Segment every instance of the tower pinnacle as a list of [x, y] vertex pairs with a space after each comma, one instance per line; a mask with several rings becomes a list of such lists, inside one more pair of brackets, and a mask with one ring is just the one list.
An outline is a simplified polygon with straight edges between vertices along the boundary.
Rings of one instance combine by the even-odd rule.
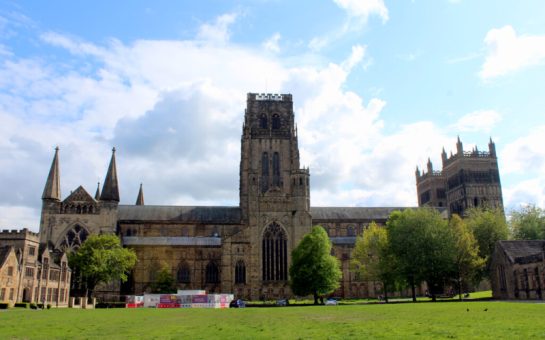
[[58, 156], [59, 150], [58, 145], [55, 149], [55, 153], [45, 186], [42, 197], [42, 199], [50, 199], [59, 201], [61, 199], [60, 184], [60, 172]]
[[115, 146], [112, 150], [112, 155], [108, 170], [106, 176], [100, 197], [100, 201], [110, 201], [119, 202], [119, 196], [118, 181], [116, 167], [115, 150], [116, 152]]
[[140, 187], [139, 191], [135, 205], [144, 205], [144, 199], [142, 183], [140, 183]]

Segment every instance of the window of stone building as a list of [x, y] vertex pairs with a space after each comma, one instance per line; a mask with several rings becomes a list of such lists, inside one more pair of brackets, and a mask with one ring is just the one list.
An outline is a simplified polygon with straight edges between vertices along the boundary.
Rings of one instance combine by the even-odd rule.
[[273, 155], [273, 185], [279, 187], [280, 185], [280, 161], [278, 152], [275, 152]]
[[34, 276], [34, 268], [30, 267], [26, 267], [25, 272], [25, 276], [31, 278], [35, 277]]
[[502, 291], [506, 291], [506, 278], [504, 268], [503, 266], [498, 266], [498, 270], [500, 285], [500, 290]]
[[65, 300], [65, 289], [63, 288], [60, 289], [60, 294], [59, 299], [60, 297], [60, 302], [64, 302]]
[[283, 281], [287, 280], [287, 238], [283, 229], [276, 223], [271, 223], [265, 231], [262, 242], [262, 276], [264, 281]]
[[9, 276], [13, 276], [13, 272], [14, 268], [13, 266], [9, 266], [7, 269], [7, 275]]
[[51, 302], [52, 296], [52, 288], [47, 288], [47, 293], [46, 300], [47, 302]]
[[219, 283], [219, 272], [217, 264], [213, 261], [211, 261], [207, 264], [206, 269], [205, 282], [208, 283]]
[[348, 226], [347, 229], [347, 236], [351, 237], [355, 236], [355, 234], [354, 227], [350, 226]]
[[43, 260], [42, 267], [42, 279], [46, 279], [48, 278], [49, 266], [49, 260], [48, 258], [44, 258]]
[[32, 246], [30, 246], [29, 249], [29, 256], [33, 256], [35, 255], [36, 247]]
[[5, 299], [6, 288], [1, 288], [0, 291], [0, 301], [4, 301]]
[[245, 284], [246, 282], [246, 270], [244, 261], [240, 260], [236, 263], [235, 270], [235, 284]]
[[262, 173], [261, 188], [262, 192], [266, 192], [268, 189], [269, 183], [268, 185], [269, 177], [269, 157], [267, 152], [263, 152], [262, 157], [261, 165], [262, 169]]
[[272, 129], [280, 129], [281, 125], [281, 123], [280, 118], [278, 114], [274, 114], [272, 117]]
[[89, 236], [89, 232], [83, 227], [79, 225], [76, 225], [66, 233], [59, 247], [64, 251], [69, 251], [74, 250], [72, 251], [78, 250], [81, 245], [87, 238]]
[[41, 290], [41, 292], [40, 301], [45, 302], [46, 300], [46, 287], [42, 287]]
[[35, 287], [34, 296], [34, 302], [39, 302], [38, 297], [39, 299], [39, 288], [37, 287]]
[[180, 283], [190, 283], [190, 271], [189, 266], [185, 263], [184, 263], [180, 265], [177, 272], [177, 281]]
[[260, 118], [260, 128], [265, 129], [267, 129], [268, 125], [268, 123], [267, 116], [264, 114], [262, 114]]
[[9, 300], [13, 300], [14, 298], [14, 290], [15, 292], [14, 288], [10, 288], [10, 291]]
[[52, 301], [54, 302], [58, 301], [58, 288], [54, 288], [53, 290], [53, 294]]

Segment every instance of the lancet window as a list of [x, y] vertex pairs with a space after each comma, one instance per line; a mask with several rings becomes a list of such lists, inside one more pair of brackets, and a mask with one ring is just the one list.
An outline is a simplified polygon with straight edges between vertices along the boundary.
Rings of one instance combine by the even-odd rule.
[[205, 282], [208, 283], [219, 283], [219, 272], [217, 264], [212, 261], [207, 264], [206, 269]]
[[235, 270], [235, 284], [245, 284], [246, 282], [246, 270], [244, 261], [240, 260], [236, 263]]
[[74, 251], [78, 249], [81, 245], [87, 238], [89, 236], [89, 232], [83, 227], [79, 225], [76, 225], [66, 233], [59, 247], [64, 251]]

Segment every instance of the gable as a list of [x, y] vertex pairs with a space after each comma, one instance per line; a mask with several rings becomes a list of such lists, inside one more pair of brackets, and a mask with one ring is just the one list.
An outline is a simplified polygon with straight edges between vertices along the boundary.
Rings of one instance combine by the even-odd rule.
[[76, 190], [71, 193], [63, 202], [64, 204], [75, 203], [96, 203], [96, 202], [92, 196], [81, 186], [79, 186]]

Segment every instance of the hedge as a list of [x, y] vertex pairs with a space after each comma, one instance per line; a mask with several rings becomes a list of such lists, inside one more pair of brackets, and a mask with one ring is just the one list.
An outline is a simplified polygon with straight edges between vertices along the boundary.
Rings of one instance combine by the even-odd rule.
[[7, 302], [0, 302], [0, 309], [6, 309], [10, 308], [10, 304]]
[[15, 307], [29, 308], [29, 303], [25, 302], [18, 302], [20, 303], [15, 303], [14, 306]]

